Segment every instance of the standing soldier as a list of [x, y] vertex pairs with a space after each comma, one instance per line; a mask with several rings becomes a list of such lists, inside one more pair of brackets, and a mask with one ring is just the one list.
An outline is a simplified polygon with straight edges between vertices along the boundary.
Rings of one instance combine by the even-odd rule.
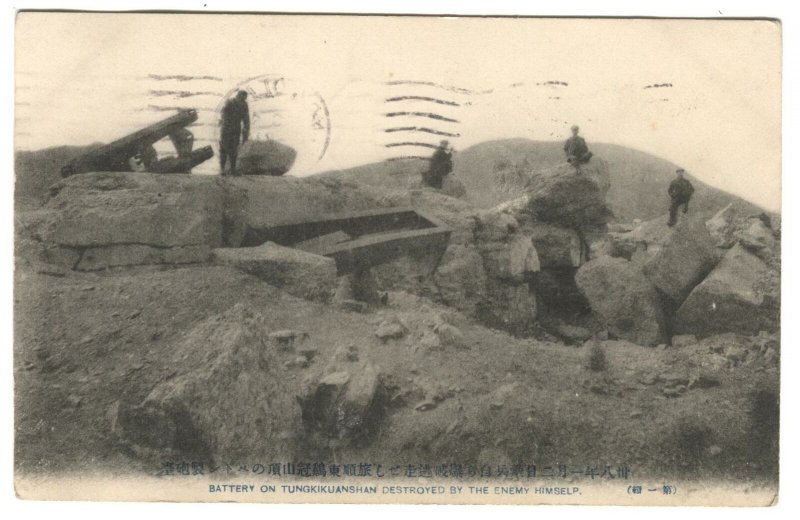
[[245, 143], [249, 136], [250, 124], [249, 109], [246, 101], [247, 91], [238, 91], [235, 97], [227, 101], [223, 108], [220, 123], [221, 130], [220, 145], [220, 157], [221, 173], [225, 176], [225, 162], [229, 159], [230, 167], [230, 175], [236, 175], [236, 161], [240, 140]]
[[579, 128], [576, 124], [571, 127], [572, 136], [565, 142], [564, 149], [566, 156], [567, 162], [571, 164], [580, 172], [580, 165], [589, 162], [593, 154], [589, 150], [587, 145], [584, 139], [578, 135]]
[[447, 140], [442, 140], [432, 156], [430, 160], [428, 171], [423, 172], [423, 178], [424, 184], [434, 188], [441, 189], [443, 184], [444, 177], [448, 175], [452, 170], [453, 166], [452, 161], [452, 151]]
[[677, 178], [672, 181], [669, 186], [668, 191], [671, 201], [669, 212], [669, 217], [668, 226], [672, 227], [676, 224], [678, 209], [683, 205], [683, 213], [686, 214], [688, 210], [688, 204], [694, 192], [693, 186], [689, 180], [684, 177], [685, 169], [676, 169]]

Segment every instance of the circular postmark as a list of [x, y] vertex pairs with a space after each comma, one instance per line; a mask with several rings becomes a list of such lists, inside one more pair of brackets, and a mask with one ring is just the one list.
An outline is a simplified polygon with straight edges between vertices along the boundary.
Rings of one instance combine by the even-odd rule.
[[[218, 123], [222, 109], [227, 101], [235, 96], [238, 91], [248, 92], [247, 100], [250, 116], [250, 138], [258, 140], [275, 140], [291, 147], [297, 152], [298, 160], [291, 169], [296, 170], [313, 165], [324, 157], [329, 147], [331, 138], [331, 124], [330, 113], [324, 98], [316, 91], [305, 86], [299, 81], [277, 74], [265, 74], [242, 81], [227, 92], [217, 106]], [[217, 123], [214, 140], [219, 141], [220, 128]]]

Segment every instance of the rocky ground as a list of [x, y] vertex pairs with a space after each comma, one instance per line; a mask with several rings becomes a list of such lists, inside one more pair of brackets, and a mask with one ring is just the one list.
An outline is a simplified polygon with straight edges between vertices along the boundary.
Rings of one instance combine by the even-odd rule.
[[[661, 219], [636, 223], [613, 223], [606, 201], [609, 165], [599, 158], [578, 177], [566, 166], [524, 179], [524, 189], [496, 208], [478, 209], [462, 199], [457, 185], [441, 191], [419, 188], [380, 189], [337, 177], [226, 179], [138, 174], [84, 174], [54, 185], [42, 206], [17, 213], [15, 296], [16, 467], [19, 472], [121, 471], [155, 473], [166, 458], [212, 461], [369, 461], [385, 464], [564, 465], [583, 468], [627, 465], [637, 476], [692, 478], [745, 482], [775, 479], [777, 472], [777, 413], [780, 347], [778, 332], [780, 237], [762, 217], [723, 209], [708, 223], [685, 217], [677, 228], [668, 230]], [[244, 248], [274, 226], [331, 213], [398, 206], [411, 206], [443, 220], [451, 229], [445, 254], [426, 251], [374, 268], [369, 282], [384, 296], [365, 304], [341, 293], [354, 280], [337, 278], [333, 261], [280, 243]]]

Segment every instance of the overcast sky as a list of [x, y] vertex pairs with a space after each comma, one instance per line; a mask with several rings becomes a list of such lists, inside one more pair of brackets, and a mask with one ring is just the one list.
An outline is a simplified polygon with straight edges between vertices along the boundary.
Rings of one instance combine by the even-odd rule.
[[[250, 108], [263, 113], [282, 112], [281, 124], [264, 124], [260, 129], [296, 147], [300, 153], [293, 175], [346, 167], [391, 156], [420, 153], [420, 148], [386, 146], [408, 141], [437, 143], [439, 136], [384, 132], [389, 127], [423, 126], [457, 136], [450, 139], [458, 150], [488, 139], [518, 137], [542, 140], [563, 140], [573, 122], [579, 124], [587, 140], [624, 145], [660, 156], [686, 168], [697, 178], [775, 211], [780, 209], [780, 26], [766, 21], [696, 21], [293, 16], [22, 13], [17, 19], [17, 147], [24, 148], [86, 143], [122, 135], [117, 113], [145, 103], [142, 79], [157, 75], [211, 76], [211, 91], [227, 92], [251, 77], [284, 78], [282, 99], [253, 100]], [[211, 115], [221, 100], [211, 97], [197, 102]], [[413, 116], [389, 117], [399, 112], [433, 113], [445, 120]], [[407, 100], [386, 103], [387, 99], [410, 96], [445, 101]], [[204, 79], [185, 83], [202, 90]]]

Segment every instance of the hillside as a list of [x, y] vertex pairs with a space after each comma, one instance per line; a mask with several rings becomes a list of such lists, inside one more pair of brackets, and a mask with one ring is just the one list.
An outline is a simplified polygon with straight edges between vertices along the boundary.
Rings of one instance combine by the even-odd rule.
[[[466, 188], [468, 201], [477, 206], [487, 208], [509, 199], [508, 191], [498, 190], [497, 171], [533, 172], [551, 169], [564, 161], [560, 142], [543, 142], [519, 138], [484, 142], [454, 153], [454, 175]], [[666, 213], [668, 203], [665, 191], [678, 165], [644, 152], [613, 144], [592, 143], [591, 147], [596, 157], [608, 163], [611, 185], [607, 199], [618, 221], [629, 222], [635, 219], [648, 220]], [[423, 160], [390, 161], [319, 174], [339, 176], [366, 184], [394, 188], [405, 188], [419, 181], [419, 172], [427, 166]], [[760, 213], [762, 209], [733, 195], [709, 186], [692, 176], [690, 172], [687, 176], [697, 188], [691, 209], [708, 218], [731, 202], [741, 207], [743, 213]]]

